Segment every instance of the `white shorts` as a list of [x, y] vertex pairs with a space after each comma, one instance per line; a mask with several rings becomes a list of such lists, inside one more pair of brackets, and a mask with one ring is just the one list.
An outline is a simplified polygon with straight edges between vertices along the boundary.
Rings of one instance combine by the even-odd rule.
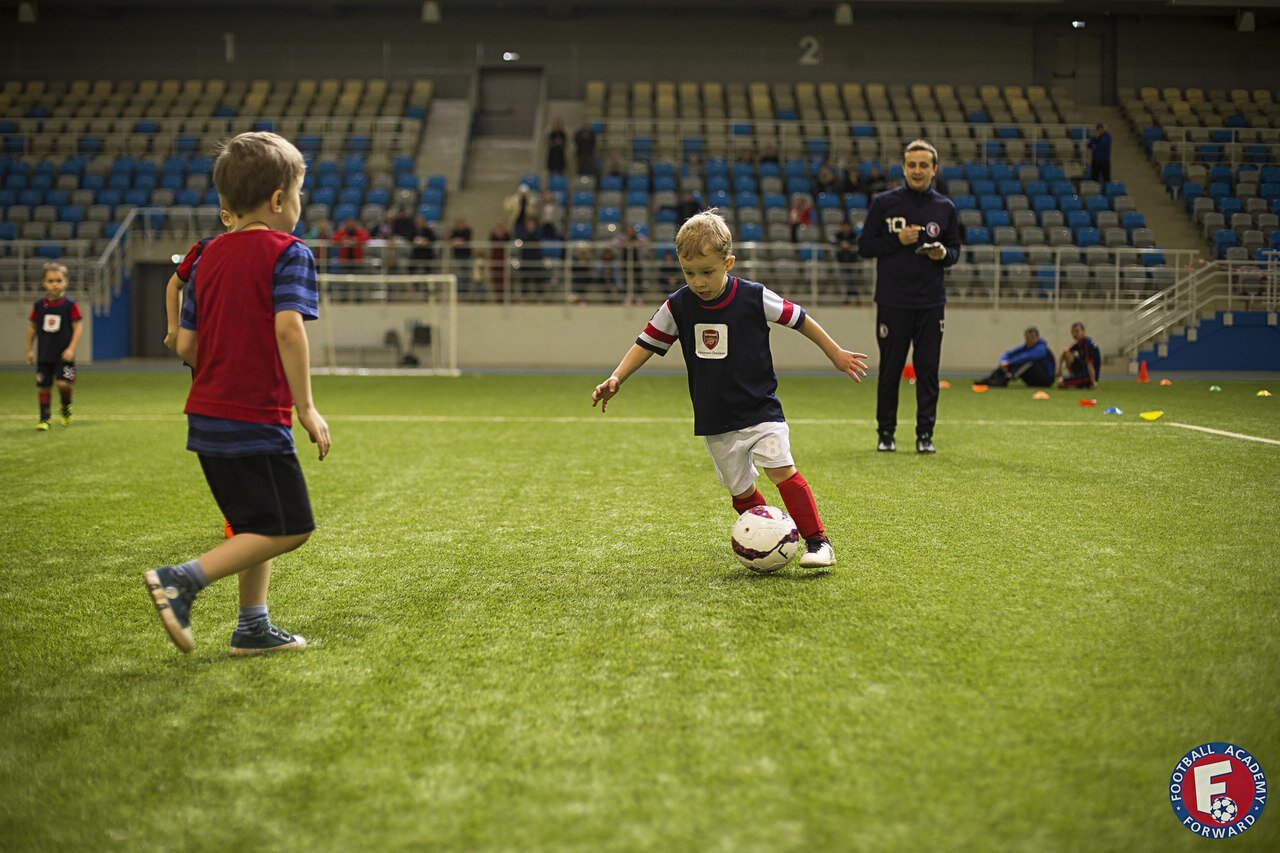
[[704, 437], [708, 451], [712, 458], [719, 481], [733, 496], [748, 490], [754, 483], [759, 473], [753, 461], [766, 468], [779, 468], [793, 465], [789, 441], [789, 425], [784, 422], [765, 422], [740, 430]]

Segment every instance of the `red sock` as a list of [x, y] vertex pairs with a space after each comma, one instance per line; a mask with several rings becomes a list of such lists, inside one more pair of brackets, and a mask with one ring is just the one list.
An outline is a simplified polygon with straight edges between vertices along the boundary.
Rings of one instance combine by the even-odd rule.
[[787, 511], [795, 522], [801, 536], [807, 539], [824, 533], [824, 528], [818, 513], [814, 497], [808, 483], [799, 472], [787, 480], [777, 485]]
[[51, 389], [39, 389], [38, 393], [40, 420], [45, 421], [50, 419]]
[[766, 505], [766, 500], [760, 491], [756, 489], [753, 494], [744, 499], [734, 498], [732, 502], [734, 508], [740, 515], [749, 509], [753, 507]]

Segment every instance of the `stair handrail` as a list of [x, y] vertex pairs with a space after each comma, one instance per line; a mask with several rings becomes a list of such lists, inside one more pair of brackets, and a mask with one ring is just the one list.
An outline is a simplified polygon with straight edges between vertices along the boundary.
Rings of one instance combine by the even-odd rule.
[[1121, 349], [1126, 356], [1133, 356], [1144, 346], [1173, 327], [1186, 324], [1195, 319], [1202, 311], [1222, 299], [1227, 299], [1229, 311], [1233, 298], [1246, 296], [1236, 292], [1236, 277], [1242, 268], [1257, 269], [1262, 272], [1267, 282], [1265, 304], [1269, 310], [1274, 310], [1274, 300], [1276, 268], [1275, 263], [1230, 263], [1213, 261], [1197, 268], [1179, 279], [1171, 286], [1147, 298], [1126, 313], [1123, 324], [1124, 342]]

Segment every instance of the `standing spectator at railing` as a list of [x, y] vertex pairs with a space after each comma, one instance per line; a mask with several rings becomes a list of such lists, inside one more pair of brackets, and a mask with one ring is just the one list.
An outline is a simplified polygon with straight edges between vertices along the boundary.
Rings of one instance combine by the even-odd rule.
[[866, 191], [870, 196], [883, 192], [889, 188], [889, 183], [886, 179], [878, 166], [872, 166], [869, 170], [865, 184]]
[[425, 217], [419, 214], [415, 218], [413, 222], [413, 235], [411, 239], [412, 248], [411, 252], [412, 264], [415, 269], [422, 272], [430, 273], [434, 272], [436, 256], [435, 244], [437, 240], [437, 235]]
[[686, 221], [700, 211], [700, 206], [691, 192], [685, 191], [682, 195], [681, 199], [676, 208], [677, 220], [676, 227], [678, 228]]
[[621, 178], [624, 177], [625, 169], [619, 153], [615, 151], [610, 154], [609, 161], [605, 173], [608, 176]]
[[311, 249], [316, 261], [317, 269], [322, 272], [328, 271], [333, 234], [332, 223], [327, 219], [321, 219], [305, 232], [304, 237]]
[[564, 173], [566, 162], [566, 151], [567, 137], [563, 123], [559, 117], [553, 120], [552, 130], [548, 133], [547, 152], [547, 169], [549, 174], [559, 175]]
[[530, 214], [517, 224], [515, 236], [519, 273], [515, 280], [519, 285], [518, 291], [522, 294], [536, 294], [541, 292], [544, 281], [543, 274], [544, 269], [541, 242], [541, 229], [535, 217]]
[[623, 264], [623, 279], [624, 285], [628, 284], [633, 292], [639, 287], [641, 277], [640, 256], [641, 248], [648, 242], [646, 237], [640, 232], [634, 224], [629, 224], [624, 232], [619, 234], [613, 241], [622, 256]]
[[755, 159], [750, 148], [746, 147], [740, 147], [735, 162], [745, 165], [750, 166], [754, 169], [755, 163]]
[[811, 228], [813, 221], [813, 210], [812, 205], [807, 196], [801, 193], [795, 193], [792, 198], [792, 204], [788, 213], [788, 223], [791, 229], [791, 237], [793, 242], [799, 242], [801, 228]]
[[341, 269], [355, 271], [364, 264], [364, 249], [370, 238], [369, 232], [353, 217], [348, 217], [333, 235], [334, 242], [338, 247], [338, 251]]
[[457, 218], [446, 237], [449, 247], [451, 263], [450, 270], [456, 275], [460, 292], [469, 292], [471, 287], [471, 276], [472, 250], [470, 245], [472, 238], [472, 230], [463, 218]]
[[595, 280], [601, 284], [609, 286], [606, 292], [610, 295], [610, 302], [616, 299], [620, 300], [625, 290], [625, 284], [623, 280], [617, 254], [612, 247], [605, 247], [601, 252], [595, 266], [594, 275]]
[[491, 288], [495, 296], [500, 297], [504, 294], [508, 264], [508, 244], [512, 239], [512, 235], [507, 225], [507, 221], [502, 217], [498, 217], [489, 235], [490, 246], [488, 267]]
[[595, 290], [598, 283], [595, 266], [592, 259], [590, 249], [585, 245], [579, 245], [574, 251], [572, 256], [570, 277], [571, 285], [570, 301], [576, 304], [586, 304], [588, 296]]
[[406, 206], [401, 205], [397, 207], [394, 214], [391, 218], [388, 239], [388, 258], [393, 264], [398, 265], [402, 247], [413, 247], [418, 232], [416, 219]]
[[579, 175], [595, 175], [597, 171], [595, 158], [596, 140], [595, 134], [591, 127], [589, 119], [584, 116], [581, 127], [575, 133], [573, 138], [575, 147], [577, 171]]
[[554, 225], [558, 227], [562, 208], [556, 203], [555, 199], [550, 190], [544, 190], [541, 197], [541, 203], [539, 209], [539, 226], [549, 224]]
[[1104, 123], [1100, 122], [1095, 125], [1094, 131], [1087, 145], [1091, 153], [1090, 179], [1104, 184], [1111, 181], [1111, 157], [1112, 137]]
[[764, 147], [758, 159], [759, 163], [771, 163], [776, 164], [780, 162], [779, 154], [776, 145], [770, 144]]
[[856, 264], [859, 260], [858, 243], [858, 234], [851, 222], [847, 221], [842, 222], [838, 231], [832, 236], [831, 241], [835, 249], [835, 256], [840, 276], [845, 281], [846, 295], [846, 302], [853, 302], [856, 296]]
[[503, 204], [503, 209], [508, 221], [519, 224], [525, 217], [531, 213], [533, 206], [537, 203], [533, 200], [530, 188], [527, 184], [521, 183], [518, 187], [516, 192], [507, 197]]

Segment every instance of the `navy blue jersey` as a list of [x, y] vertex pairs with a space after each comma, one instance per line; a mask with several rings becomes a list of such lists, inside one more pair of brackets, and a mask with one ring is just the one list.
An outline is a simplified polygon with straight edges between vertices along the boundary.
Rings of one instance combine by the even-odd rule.
[[30, 322], [34, 325], [37, 331], [37, 363], [42, 365], [61, 361], [63, 352], [71, 343], [74, 323], [81, 321], [81, 315], [77, 305], [73, 300], [63, 297], [53, 302], [47, 298], [36, 301], [29, 318]]
[[771, 355], [769, 322], [797, 329], [804, 323], [806, 311], [755, 282], [729, 276], [727, 289], [715, 301], [703, 301], [686, 286], [671, 294], [636, 340], [636, 344], [664, 356], [674, 342], [679, 339], [687, 368], [689, 390], [694, 410], [696, 435], [715, 435], [765, 423], [785, 420], [776, 392], [777, 382]]
[[[886, 306], [918, 309], [933, 308], [945, 304], [944, 269], [958, 262], [961, 242], [957, 213], [950, 199], [931, 189], [921, 193], [903, 186], [876, 195], [871, 204], [859, 242], [859, 253], [866, 258], [878, 258], [874, 302]], [[946, 250], [945, 259], [937, 262], [916, 251], [920, 246], [932, 242], [941, 243]], [[897, 234], [912, 224], [922, 227], [919, 242], [910, 246], [902, 245]]]

